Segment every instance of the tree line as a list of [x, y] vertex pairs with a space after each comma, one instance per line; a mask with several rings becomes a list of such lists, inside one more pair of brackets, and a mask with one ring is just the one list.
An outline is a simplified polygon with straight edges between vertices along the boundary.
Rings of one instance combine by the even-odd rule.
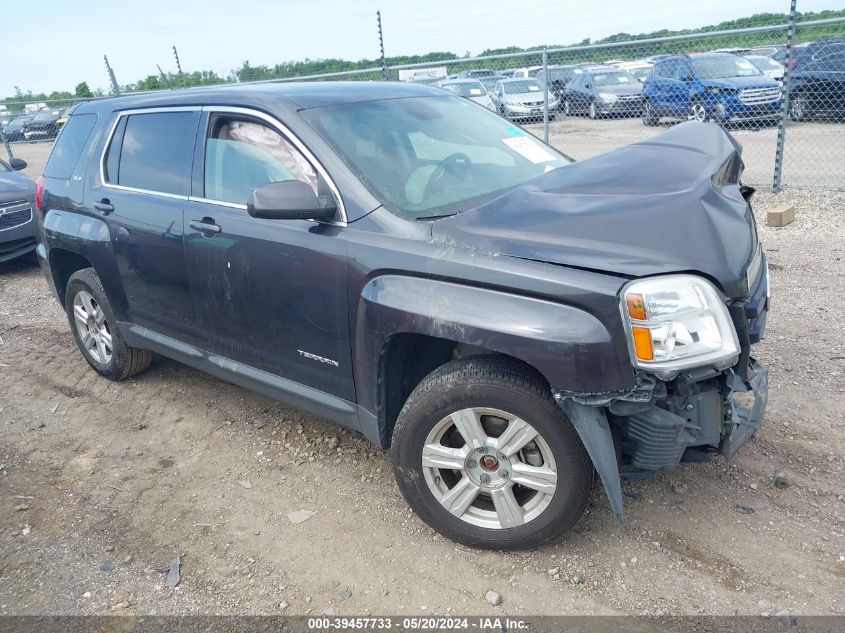
[[[641, 57], [695, 50], [699, 51], [742, 46], [747, 47], [783, 44], [784, 34], [782, 30], [765, 31], [744, 34], [741, 41], [730, 35], [697, 38], [689, 42], [668, 42], [636, 44], [641, 40], [781, 24], [788, 20], [788, 15], [781, 13], [762, 13], [697, 29], [661, 30], [638, 34], [619, 33], [594, 41], [587, 39], [568, 45], [550, 44], [524, 48], [514, 46], [485, 50], [476, 56], [481, 58], [510, 53], [529, 53], [513, 59], [497, 60], [496, 67], [500, 69], [541, 64], [542, 48], [575, 48], [569, 52], [553, 54], [549, 63], [578, 63], [588, 61], [599, 62], [611, 59]], [[381, 68], [381, 60], [377, 58], [353, 61], [336, 58], [312, 60], [307, 58], [301, 61], [288, 61], [273, 65], [253, 65], [247, 60], [223, 77], [211, 69], [181, 73], [161, 72], [119, 87], [122, 92], [139, 92], [240, 82], [286, 79], [314, 75]], [[49, 102], [51, 106], [62, 107], [82, 100], [108, 95], [102, 88], [92, 90], [86, 81], [81, 81], [73, 91], [54, 91], [50, 93], [35, 93], [15, 87], [15, 95], [0, 100], [12, 112], [21, 111], [27, 102]], [[461, 57], [451, 52], [433, 52], [422, 55], [386, 56], [387, 66], [422, 63], [444, 62], [451, 74], [461, 68], [484, 67], [484, 60], [462, 63], [455, 63], [471, 56], [468, 51]], [[810, 41], [831, 37], [845, 37], [845, 24], [797, 28], [796, 41]], [[845, 17], [845, 9], [799, 13], [799, 21]], [[624, 47], [615, 46], [602, 49], [601, 45], [614, 44], [629, 41], [633, 44]], [[391, 70], [391, 79], [398, 79], [398, 73]], [[374, 72], [372, 78], [379, 78], [379, 74]]]

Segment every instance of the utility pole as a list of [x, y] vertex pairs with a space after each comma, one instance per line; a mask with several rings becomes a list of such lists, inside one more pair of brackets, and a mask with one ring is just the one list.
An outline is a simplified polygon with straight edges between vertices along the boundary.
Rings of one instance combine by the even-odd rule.
[[120, 96], [120, 90], [115, 77], [113, 70], [110, 65], [108, 59], [106, 55], [104, 55], [104, 59], [108, 75], [112, 86], [112, 90], [116, 96]]
[[174, 54], [176, 65], [178, 70], [178, 74], [181, 76], [183, 73], [178, 54], [178, 53], [176, 48], [174, 44], [172, 48]]
[[382, 77], [384, 81], [389, 81], [389, 76], [385, 56], [383, 40], [383, 36], [382, 25], [381, 19], [380, 10], [377, 10], [377, 15], [378, 31], [380, 51], [382, 66]]
[[169, 80], [163, 71], [160, 65], [156, 64], [159, 71], [164, 84], [168, 89], [172, 89], [172, 86]]

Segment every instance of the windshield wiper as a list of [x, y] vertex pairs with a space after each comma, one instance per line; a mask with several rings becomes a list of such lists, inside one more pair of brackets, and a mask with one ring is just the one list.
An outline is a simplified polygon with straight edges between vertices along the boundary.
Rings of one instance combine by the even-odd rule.
[[423, 216], [415, 218], [418, 221], [424, 221], [435, 220], [456, 215], [458, 214], [453, 212], [454, 213], [450, 213], [439, 215]]

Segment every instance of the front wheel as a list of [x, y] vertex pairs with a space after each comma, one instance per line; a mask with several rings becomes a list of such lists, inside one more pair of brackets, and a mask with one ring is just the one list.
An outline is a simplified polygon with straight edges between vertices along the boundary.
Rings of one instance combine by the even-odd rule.
[[794, 121], [800, 121], [807, 120], [810, 116], [810, 109], [808, 100], [802, 93], [792, 96], [789, 105], [789, 110], [790, 118]]
[[599, 118], [599, 113], [597, 108], [595, 102], [591, 102], [589, 106], [588, 113], [589, 118], [594, 120]]
[[449, 363], [431, 373], [414, 390], [401, 411], [394, 431], [391, 453], [396, 479], [405, 499], [425, 522], [447, 537], [470, 546], [500, 549], [522, 549], [536, 546], [568, 531], [578, 520], [587, 506], [593, 484], [593, 466], [574, 428], [553, 399], [547, 383], [532, 368], [510, 359], [494, 356], [479, 356]]
[[660, 118], [654, 106], [650, 100], [646, 99], [644, 103], [642, 113], [641, 115], [643, 124], [647, 126], [658, 126]]
[[698, 100], [689, 104], [687, 115], [687, 119], [691, 121], [706, 122], [711, 119], [704, 104]]

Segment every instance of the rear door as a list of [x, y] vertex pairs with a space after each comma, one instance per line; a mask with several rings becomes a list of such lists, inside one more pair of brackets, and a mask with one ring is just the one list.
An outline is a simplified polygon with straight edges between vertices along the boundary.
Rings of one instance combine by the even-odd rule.
[[200, 114], [199, 108], [182, 108], [138, 110], [118, 113], [102, 156], [98, 157], [101, 176], [86, 193], [86, 207], [102, 217], [108, 226], [123, 292], [118, 310], [125, 320], [173, 338], [197, 345], [203, 340], [198, 327], [185, 269], [183, 216], [189, 193], [195, 137]]
[[189, 275], [195, 305], [208, 339], [207, 346], [215, 355], [278, 375], [350, 401], [354, 400], [346, 291], [346, 231], [344, 222], [320, 223], [307, 220], [274, 220], [254, 218], [247, 213], [246, 204], [253, 189], [269, 182], [294, 179], [306, 182], [320, 196], [335, 196], [320, 166], [274, 118], [248, 109], [210, 107], [205, 110], [197, 139], [193, 192], [186, 216], [186, 247]]
[[689, 90], [690, 82], [687, 80], [692, 77], [692, 68], [683, 60], [679, 59], [673, 63], [669, 73], [664, 81], [666, 104], [666, 109], [672, 114], [676, 116], [685, 116], [689, 103]]

